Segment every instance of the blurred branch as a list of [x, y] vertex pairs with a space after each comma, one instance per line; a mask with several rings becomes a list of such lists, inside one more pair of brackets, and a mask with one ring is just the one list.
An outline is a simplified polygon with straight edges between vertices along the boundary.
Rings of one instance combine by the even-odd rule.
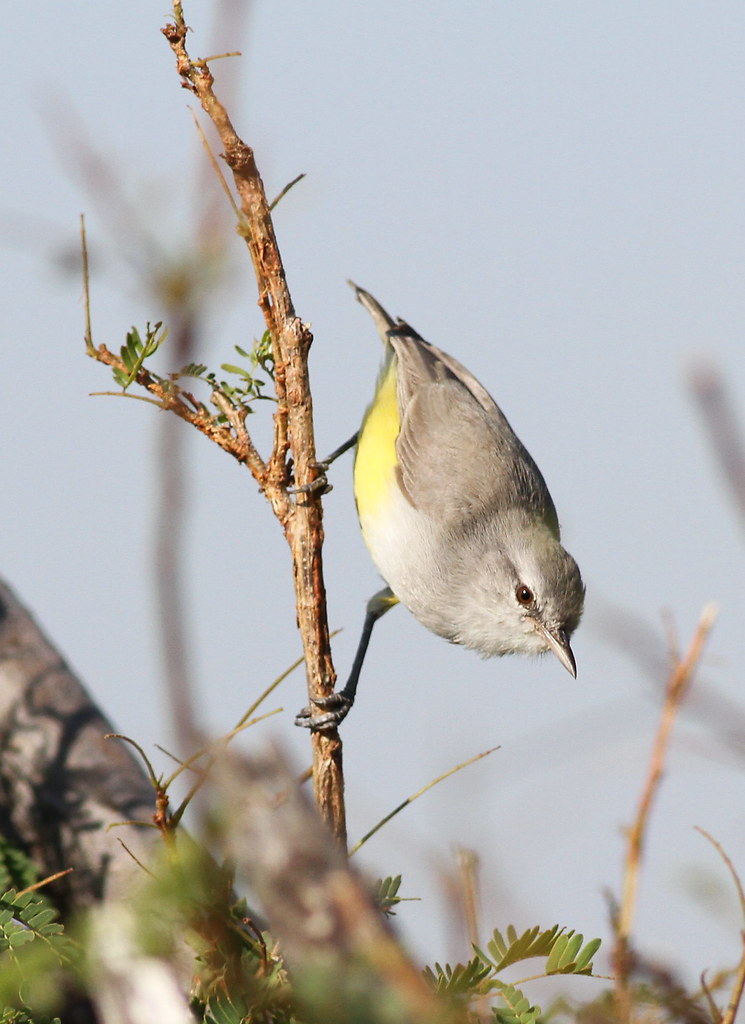
[[742, 948], [735, 981], [726, 1010], [721, 1020], [721, 1024], [735, 1024], [738, 1009], [740, 1005], [745, 987], [745, 933], [741, 933], [741, 942]]
[[302, 794], [294, 773], [276, 749], [270, 748], [249, 758], [226, 756], [211, 781], [214, 785], [212, 806], [222, 804], [221, 825], [227, 847], [225, 852], [241, 876], [246, 878], [266, 914], [272, 935], [279, 941], [294, 981], [294, 990], [312, 1020], [384, 1022], [388, 1024], [427, 1024], [464, 1019], [439, 1000], [399, 945], [366, 888]]
[[689, 648], [684, 656], [676, 656], [668, 678], [663, 708], [653, 747], [647, 776], [634, 823], [628, 830], [621, 902], [615, 920], [616, 943], [614, 951], [614, 962], [616, 981], [616, 1002], [618, 1018], [622, 1023], [631, 1019], [631, 995], [629, 985], [631, 970], [630, 935], [635, 911], [642, 852], [647, 832], [652, 806], [662, 780], [665, 759], [674, 722], [701, 657], [703, 649], [716, 617], [715, 606], [709, 605], [703, 611]]
[[89, 965], [91, 994], [98, 1011], [97, 1020], [106, 1024], [152, 1024], [156, 1020], [161, 1024], [197, 1024], [183, 990], [183, 981], [175, 968], [164, 960], [143, 952], [142, 926], [125, 902], [93, 914], [90, 919]]
[[634, 975], [641, 983], [641, 988], [637, 992], [637, 1015], [639, 1010], [639, 1002], [644, 1002], [644, 995], [648, 992], [654, 993], [654, 1001], [660, 1008], [664, 1008], [665, 1020], [679, 1024], [712, 1024], [717, 1018], [710, 1013], [701, 1003], [702, 992], [689, 992], [686, 982], [673, 967], [667, 964], [660, 964], [634, 951], [633, 958]]
[[[734, 1024], [739, 1006], [745, 989], [745, 931], [741, 931], [741, 954], [733, 986], [725, 1013], [720, 1018], [720, 1024]], [[719, 854], [728, 870], [736, 888], [742, 914], [745, 923], [745, 891], [738, 873], [731, 859], [719, 842], [715, 839], [704, 829], [697, 827], [697, 831], [712, 844]]]
[[[654, 683], [650, 696], [656, 701], [659, 690], [664, 684], [665, 667], [669, 664], [660, 642], [659, 631], [639, 613], [621, 605], [608, 603], [596, 595], [595, 623], [597, 633]], [[726, 749], [740, 760], [745, 759], [745, 707], [710, 682], [699, 677], [696, 690], [687, 700], [683, 713], [699, 727], [705, 727], [715, 734], [717, 742], [706, 746], [706, 757], [722, 757]]]
[[[175, 736], [182, 750], [187, 754], [199, 746], [201, 741], [200, 731], [197, 727], [195, 709], [195, 683], [192, 667], [194, 663], [185, 599], [186, 593], [185, 539], [188, 509], [187, 460], [185, 446], [185, 432], [174, 417], [158, 417], [155, 478], [157, 487], [154, 522], [152, 572], [157, 601], [156, 605], [160, 628], [158, 632], [166, 688]], [[197, 332], [195, 311], [188, 309], [182, 316], [172, 307], [168, 313], [173, 345], [180, 366], [190, 362], [195, 351]]]
[[461, 898], [462, 914], [465, 920], [469, 946], [474, 946], [480, 943], [478, 906], [479, 902], [479, 857], [475, 851], [459, 846], [456, 851], [456, 862], [461, 892]]
[[745, 524], [745, 444], [742, 430], [738, 421], [722, 375], [714, 366], [707, 364], [690, 373], [690, 385], [703, 419], [708, 439], [722, 475], [731, 492], [741, 519]]
[[108, 830], [122, 820], [149, 820], [153, 812], [153, 790], [139, 764], [120, 740], [105, 738], [113, 729], [10, 589], [0, 582], [0, 834], [30, 855], [42, 876], [69, 871], [50, 887], [65, 916], [98, 901], [124, 898], [143, 874], [134, 859], [123, 850], [119, 839], [144, 861], [160, 839], [155, 831], [130, 825]]

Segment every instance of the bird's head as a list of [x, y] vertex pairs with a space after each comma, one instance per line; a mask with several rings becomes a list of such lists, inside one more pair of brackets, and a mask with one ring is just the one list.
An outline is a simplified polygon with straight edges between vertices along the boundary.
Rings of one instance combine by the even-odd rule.
[[539, 654], [551, 651], [571, 674], [576, 677], [576, 664], [569, 641], [580, 620], [584, 604], [585, 588], [576, 562], [563, 547], [553, 531], [543, 523], [530, 520], [517, 523], [501, 524], [488, 544], [483, 536], [471, 548], [471, 558], [464, 560], [463, 586], [454, 596], [454, 603], [461, 605], [457, 616], [458, 628], [454, 640], [488, 657], [510, 653]]

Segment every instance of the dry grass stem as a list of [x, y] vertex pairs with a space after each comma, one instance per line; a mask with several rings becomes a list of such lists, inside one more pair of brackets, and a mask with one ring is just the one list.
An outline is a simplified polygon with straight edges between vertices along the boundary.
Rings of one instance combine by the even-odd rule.
[[432, 780], [418, 791], [404, 800], [385, 816], [353, 846], [350, 852], [350, 856], [358, 851], [360, 847], [394, 817], [409, 805], [429, 790], [452, 775], [496, 751], [500, 747], [494, 747], [475, 756], [459, 764]]

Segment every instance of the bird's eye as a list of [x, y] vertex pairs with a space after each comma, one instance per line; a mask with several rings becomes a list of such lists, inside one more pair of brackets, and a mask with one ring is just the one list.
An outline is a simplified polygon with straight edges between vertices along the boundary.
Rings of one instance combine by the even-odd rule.
[[534, 595], [532, 590], [525, 585], [521, 584], [516, 589], [516, 597], [519, 603], [524, 606], [530, 606], [534, 601]]

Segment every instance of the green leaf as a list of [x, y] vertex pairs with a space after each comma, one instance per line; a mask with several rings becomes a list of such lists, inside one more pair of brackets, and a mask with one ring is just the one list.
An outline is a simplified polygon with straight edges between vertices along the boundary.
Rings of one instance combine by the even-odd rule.
[[521, 990], [509, 985], [500, 983], [499, 987], [501, 996], [505, 1003], [504, 1007], [493, 1007], [493, 1020], [499, 1024], [535, 1024], [540, 1016], [541, 1010], [539, 1006], [532, 1006]]
[[25, 1010], [12, 1007], [6, 1007], [0, 1011], [0, 1024], [62, 1024], [59, 1017], [50, 1018], [45, 1014], [40, 1016], [36, 1014], [32, 1016]]
[[[236, 353], [242, 358], [248, 361], [249, 367], [227, 362], [221, 364], [220, 370], [236, 379], [231, 381], [218, 379], [216, 373], [208, 370], [207, 365], [200, 363], [189, 363], [176, 373], [170, 375], [170, 379], [174, 381], [181, 377], [193, 377], [202, 381], [214, 391], [218, 391], [236, 407], [252, 413], [251, 403], [257, 400], [276, 400], [262, 392], [268, 382], [256, 376], [254, 372], [258, 366], [272, 380], [274, 373], [274, 366], [270, 334], [266, 331], [261, 340], [254, 342], [254, 347], [250, 352], [238, 345], [234, 346]], [[119, 373], [118, 382], [124, 386], [129, 382], [132, 373], [125, 375]], [[222, 412], [216, 415], [218, 422], [225, 423], [227, 418]], [[199, 403], [201, 408], [207, 411], [205, 406]]]
[[245, 378], [249, 380], [251, 379], [247, 369], [231, 364], [225, 363], [221, 365], [221, 369], [228, 373], [234, 374]]
[[126, 376], [118, 367], [113, 370], [114, 377], [124, 390], [133, 382], [143, 365], [145, 360], [154, 354], [169, 334], [167, 328], [161, 332], [162, 322], [158, 322], [151, 328], [149, 321], [146, 325], [145, 339], [144, 343], [137, 329], [133, 326], [126, 336], [125, 344], [120, 351], [120, 356], [127, 371]]
[[597, 939], [590, 940], [582, 949], [583, 935], [570, 932], [565, 935], [559, 936], [547, 960], [545, 969], [547, 974], [588, 974], [592, 972], [592, 959], [601, 944], [601, 940]]
[[242, 1007], [237, 1006], [225, 996], [219, 996], [209, 1000], [204, 1017], [205, 1024], [242, 1024], [246, 1019], [246, 1014], [249, 1007]]
[[0, 835], [0, 893], [13, 887], [19, 890], [34, 884], [38, 879], [38, 873], [32, 862], [26, 855], [16, 848], [4, 837]]
[[423, 973], [426, 981], [439, 993], [454, 996], [469, 996], [482, 994], [479, 985], [486, 978], [490, 971], [489, 966], [482, 963], [479, 958], [475, 957], [466, 964], [457, 964], [453, 967], [447, 963], [444, 968], [436, 962], [433, 969], [426, 967]]
[[74, 946], [64, 934], [63, 929], [58, 920], [58, 913], [45, 894], [39, 891], [27, 891], [19, 894], [12, 887], [0, 895], [0, 953], [4, 950], [15, 950], [36, 940], [41, 941], [49, 950], [57, 963], [69, 963], [74, 954]]
[[6, 938], [10, 949], [14, 950], [24, 945], [33, 941], [37, 937], [33, 931], [20, 925], [15, 930], [6, 929]]
[[384, 879], [378, 879], [375, 886], [375, 890], [373, 897], [379, 908], [385, 913], [390, 914], [394, 913], [391, 908], [401, 902], [401, 897], [397, 896], [401, 881], [401, 874], [394, 877], [389, 876]]
[[586, 973], [591, 973], [593, 969], [593, 958], [601, 946], [602, 942], [601, 938], [596, 938], [589, 941], [584, 948], [576, 958], [575, 974]]
[[518, 936], [514, 927], [510, 925], [507, 930], [506, 939], [498, 930], [494, 931], [492, 938], [487, 944], [488, 956], [481, 951], [477, 950], [482, 958], [491, 962], [497, 972], [512, 964], [538, 956], [546, 956], [551, 952], [557, 937], [563, 930], [557, 925], [543, 931], [537, 925]]
[[207, 367], [205, 364], [197, 363], [189, 363], [174, 375], [175, 377], [188, 376], [197, 378], [201, 378], [207, 372]]
[[51, 907], [43, 907], [29, 917], [28, 922], [29, 926], [39, 931], [43, 926], [55, 921], [57, 914], [55, 909]]

